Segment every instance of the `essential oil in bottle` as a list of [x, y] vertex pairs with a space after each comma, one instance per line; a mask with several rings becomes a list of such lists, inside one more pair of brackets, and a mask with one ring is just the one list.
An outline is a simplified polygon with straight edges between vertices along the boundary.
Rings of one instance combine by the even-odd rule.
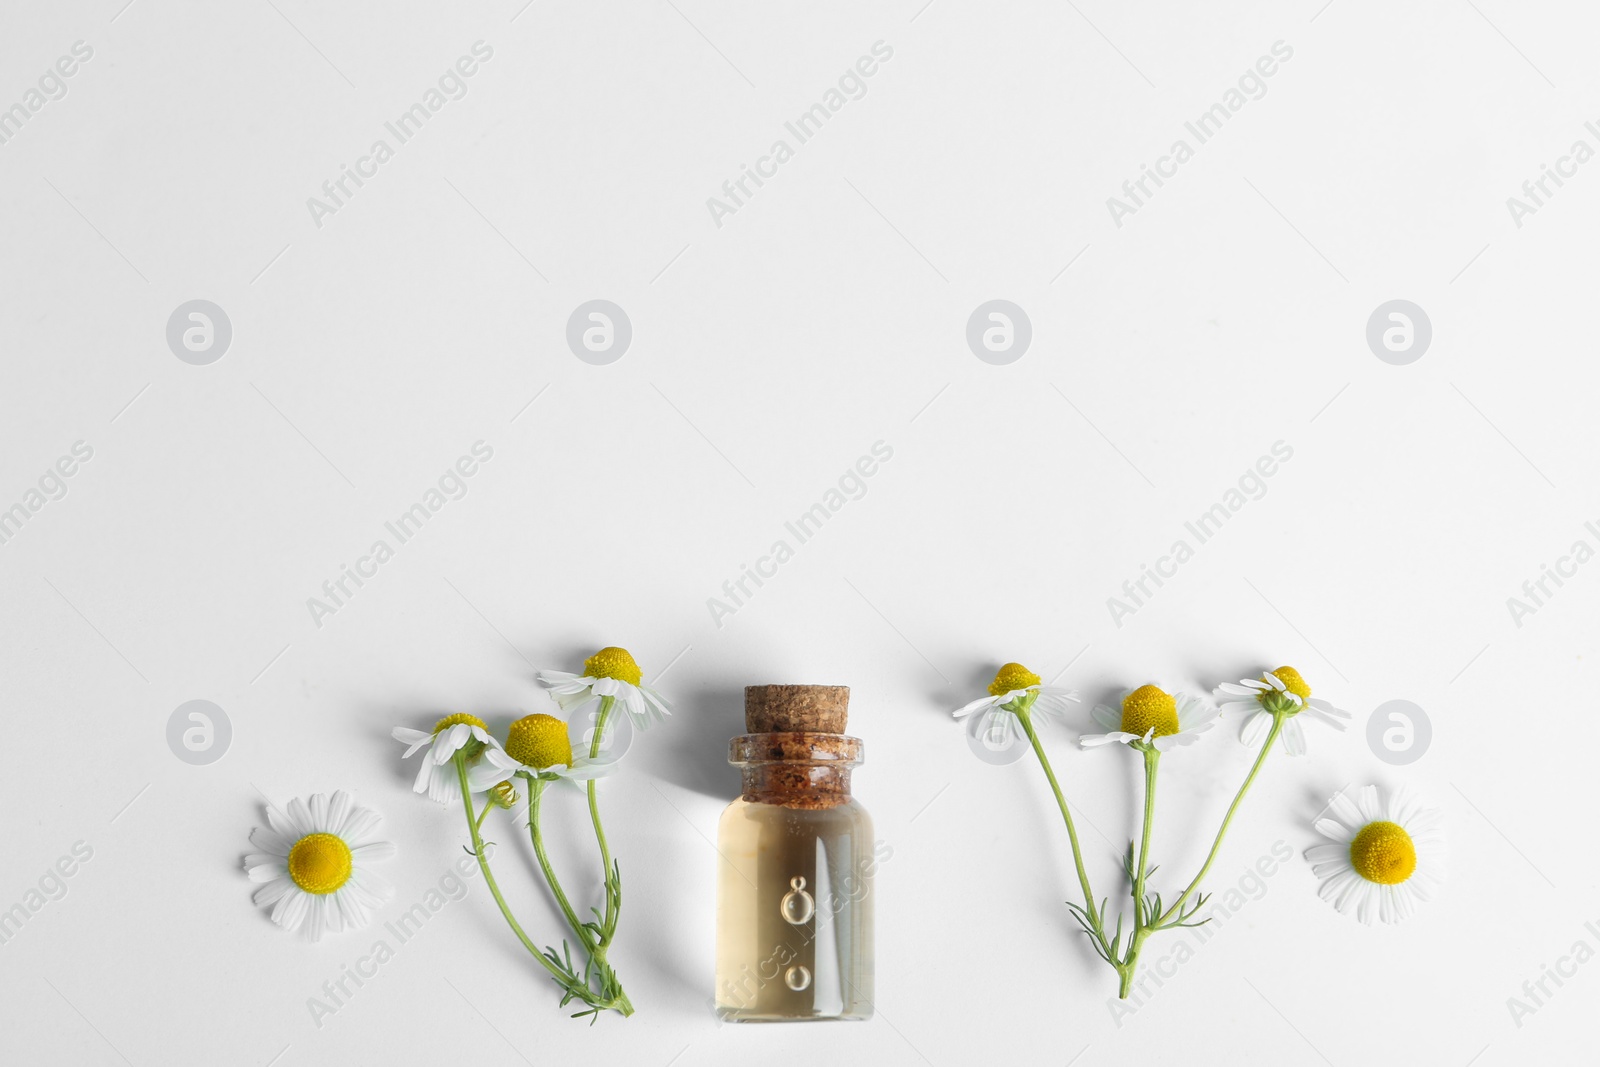
[[877, 861], [870, 816], [850, 793], [851, 769], [861, 762], [862, 741], [845, 735], [849, 689], [843, 686], [771, 685], [745, 688], [746, 735], [731, 740], [730, 763], [742, 770], [742, 792], [720, 817], [719, 832], [716, 1002], [718, 1015], [728, 1021], [790, 1021], [870, 1018], [873, 1012], [873, 922], [872, 877]]

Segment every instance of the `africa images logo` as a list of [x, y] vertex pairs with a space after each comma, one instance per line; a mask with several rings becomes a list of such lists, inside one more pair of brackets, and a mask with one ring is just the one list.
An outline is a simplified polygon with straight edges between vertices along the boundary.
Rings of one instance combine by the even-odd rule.
[[357, 158], [353, 167], [341, 163], [340, 174], [322, 184], [322, 197], [307, 197], [306, 206], [316, 229], [322, 229], [325, 217], [337, 214], [369, 180], [377, 176], [380, 167], [394, 158], [398, 148], [413, 139], [433, 116], [443, 110], [447, 103], [461, 100], [469, 93], [468, 81], [494, 56], [494, 48], [480, 39], [471, 46], [469, 55], [461, 56], [437, 78], [436, 85], [428, 87], [417, 102], [413, 103], [393, 120], [383, 124], [394, 143], [381, 136], [371, 144], [367, 153]]
[[1194, 158], [1197, 148], [1215, 137], [1232, 117], [1243, 110], [1248, 102], [1262, 99], [1268, 92], [1267, 80], [1278, 73], [1281, 64], [1288, 62], [1294, 55], [1293, 47], [1279, 39], [1271, 45], [1270, 54], [1261, 56], [1237, 80], [1236, 85], [1225, 90], [1220, 99], [1192, 120], [1184, 122], [1184, 129], [1194, 143], [1183, 137], [1177, 138], [1166, 153], [1156, 159], [1154, 166], [1141, 163], [1141, 174], [1124, 182], [1121, 191], [1125, 199], [1113, 196], [1107, 198], [1106, 205], [1112, 222], [1120, 230], [1126, 217], [1136, 214], [1167, 181], [1177, 176], [1180, 167]]

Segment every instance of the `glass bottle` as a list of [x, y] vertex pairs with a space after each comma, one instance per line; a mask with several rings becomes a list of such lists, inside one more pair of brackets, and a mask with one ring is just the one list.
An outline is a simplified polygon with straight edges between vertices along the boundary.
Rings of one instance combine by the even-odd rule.
[[871, 1018], [873, 1011], [873, 923], [872, 876], [879, 860], [868, 812], [850, 796], [851, 770], [861, 762], [862, 741], [845, 735], [849, 689], [843, 686], [770, 685], [745, 688], [746, 735], [731, 740], [730, 763], [742, 770], [742, 795], [726, 809], [719, 822], [716, 1012], [727, 1021], [785, 1021]]

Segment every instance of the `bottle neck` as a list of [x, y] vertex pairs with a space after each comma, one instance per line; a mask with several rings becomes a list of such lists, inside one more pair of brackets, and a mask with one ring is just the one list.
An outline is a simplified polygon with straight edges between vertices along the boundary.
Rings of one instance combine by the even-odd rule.
[[741, 796], [746, 802], [771, 804], [799, 808], [829, 808], [850, 802], [851, 769], [861, 761], [862, 744], [858, 739], [839, 734], [793, 732], [752, 734], [734, 738], [730, 746], [730, 763], [741, 768], [742, 782]]

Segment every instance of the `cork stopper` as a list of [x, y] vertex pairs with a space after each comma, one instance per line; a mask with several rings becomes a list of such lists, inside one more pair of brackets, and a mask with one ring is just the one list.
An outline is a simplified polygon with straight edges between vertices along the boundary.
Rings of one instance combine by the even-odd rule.
[[828, 685], [760, 685], [745, 687], [745, 715], [747, 731], [752, 734], [800, 732], [842, 734], [846, 731], [849, 687]]

